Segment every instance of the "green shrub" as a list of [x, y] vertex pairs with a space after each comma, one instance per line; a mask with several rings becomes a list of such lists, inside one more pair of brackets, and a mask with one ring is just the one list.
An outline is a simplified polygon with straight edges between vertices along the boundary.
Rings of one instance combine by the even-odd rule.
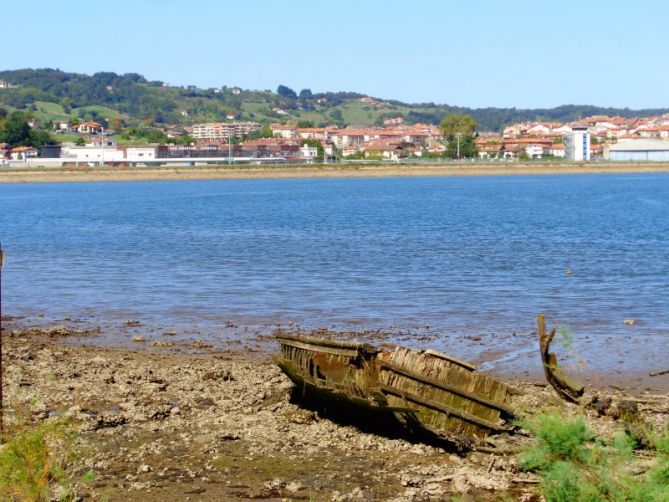
[[634, 475], [630, 466], [634, 456], [635, 440], [625, 433], [620, 433], [611, 442], [596, 439], [582, 417], [569, 418], [561, 416], [539, 415], [525, 426], [536, 436], [536, 444], [522, 453], [519, 459], [520, 467], [538, 472], [541, 478], [540, 488], [547, 502], [645, 501], [669, 501], [669, 433], [653, 438], [656, 454], [651, 467], [646, 473]]
[[669, 500], [669, 431], [665, 431], [664, 434], [656, 438], [654, 438], [653, 445], [658, 453], [655, 466], [650, 470], [648, 474], [652, 481], [657, 484], [665, 487], [666, 500]]
[[574, 420], [568, 421], [560, 417], [548, 415], [540, 415], [527, 427], [535, 434], [538, 443], [537, 447], [524, 453], [520, 463], [529, 469], [544, 469], [556, 462], [563, 461], [578, 462], [585, 462], [589, 453], [586, 446], [593, 439], [593, 435], [587, 427], [583, 418], [579, 417]]

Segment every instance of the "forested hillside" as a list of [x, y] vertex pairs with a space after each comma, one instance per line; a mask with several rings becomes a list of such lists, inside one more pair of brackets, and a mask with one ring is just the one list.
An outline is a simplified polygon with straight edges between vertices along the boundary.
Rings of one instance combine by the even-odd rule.
[[42, 120], [62, 120], [72, 117], [103, 120], [120, 119], [129, 124], [146, 120], [160, 124], [186, 124], [203, 121], [218, 121], [230, 118], [262, 122], [299, 122], [305, 125], [343, 124], [378, 125], [386, 118], [402, 116], [409, 124], [419, 122], [437, 124], [447, 115], [455, 113], [472, 115], [477, 121], [480, 129], [497, 131], [510, 123], [534, 120], [545, 120], [567, 122], [591, 115], [649, 116], [668, 112], [669, 109], [635, 110], [576, 105], [567, 105], [549, 109], [484, 108], [475, 109], [432, 103], [409, 104], [394, 100], [372, 99], [355, 92], [312, 93], [309, 89], [294, 90], [280, 84], [275, 92], [270, 90], [252, 91], [223, 86], [219, 88], [201, 89], [193, 86], [183, 87], [170, 86], [160, 81], [150, 81], [138, 73], [118, 75], [111, 72], [100, 72], [91, 76], [52, 69], [24, 69], [20, 70], [0, 71], [0, 79], [15, 87], [0, 89], [0, 105], [9, 111], [18, 110], [29, 111]]

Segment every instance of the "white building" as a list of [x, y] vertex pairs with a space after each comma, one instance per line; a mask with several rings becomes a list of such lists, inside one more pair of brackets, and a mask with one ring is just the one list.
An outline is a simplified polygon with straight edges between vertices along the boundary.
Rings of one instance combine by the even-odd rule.
[[309, 160], [313, 160], [317, 157], [318, 151], [317, 152], [317, 147], [309, 146], [308, 144], [304, 144], [300, 149], [300, 156], [305, 159]]
[[64, 147], [62, 152], [61, 157], [73, 162], [84, 162], [92, 165], [96, 165], [102, 162], [123, 162], [125, 159], [125, 152], [114, 147], [109, 147], [105, 148], [97, 146], [95, 147]]
[[640, 161], [669, 162], [669, 141], [657, 139], [630, 139], [628, 140], [622, 140], [615, 144], [609, 146], [608, 158], [612, 161], [620, 161], [635, 162]]
[[126, 149], [125, 160], [128, 162], [139, 162], [152, 161], [156, 159], [156, 147], [129, 147]]
[[590, 161], [590, 155], [591, 139], [587, 127], [573, 127], [571, 134], [567, 134], [563, 137], [563, 141], [565, 148], [565, 156], [566, 160], [575, 161]]
[[532, 158], [541, 159], [544, 153], [544, 148], [540, 145], [528, 145], [525, 149], [527, 156], [532, 159]]

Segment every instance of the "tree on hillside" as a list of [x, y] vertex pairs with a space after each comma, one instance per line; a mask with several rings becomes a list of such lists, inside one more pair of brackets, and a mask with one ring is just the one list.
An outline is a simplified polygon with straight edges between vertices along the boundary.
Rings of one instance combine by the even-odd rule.
[[297, 93], [292, 89], [284, 85], [279, 85], [277, 89], [277, 94], [285, 98], [292, 99], [296, 99], [297, 97]]
[[448, 116], [441, 121], [440, 129], [444, 137], [450, 140], [450, 139], [454, 138], [459, 134], [463, 136], [473, 136], [477, 129], [478, 125], [475, 119], [469, 115], [464, 115], [454, 114]]
[[311, 99], [313, 96], [312, 91], [309, 89], [302, 89], [299, 94], [299, 98], [302, 99]]
[[344, 122], [344, 118], [342, 113], [340, 109], [336, 109], [329, 113], [329, 117], [337, 124], [343, 124]]
[[112, 129], [116, 131], [120, 131], [123, 127], [123, 121], [120, 115], [116, 115], [110, 122], [110, 124], [109, 124]]
[[8, 144], [13, 147], [20, 146], [32, 146], [36, 147], [53, 142], [48, 133], [42, 130], [31, 128], [28, 124], [28, 117], [25, 113], [18, 111], [14, 111], [5, 118], [0, 128], [0, 142]]
[[0, 142], [5, 142], [12, 146], [21, 146], [26, 144], [30, 137], [30, 130], [31, 130], [24, 113], [16, 111], [7, 116], [2, 133], [2, 138], [0, 138]]

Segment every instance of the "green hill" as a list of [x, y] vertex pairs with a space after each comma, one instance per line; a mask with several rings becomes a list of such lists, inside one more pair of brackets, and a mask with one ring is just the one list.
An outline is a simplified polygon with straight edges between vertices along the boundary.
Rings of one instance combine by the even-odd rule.
[[473, 109], [434, 103], [409, 104], [394, 100], [375, 99], [362, 101], [365, 96], [359, 93], [343, 92], [313, 93], [305, 89], [298, 93], [279, 85], [280, 92], [244, 90], [233, 92], [233, 88], [201, 89], [193, 86], [183, 87], [168, 86], [159, 81], [150, 81], [136, 73], [118, 75], [111, 72], [100, 72], [91, 76], [50, 69], [0, 70], [0, 79], [17, 87], [0, 89], [0, 106], [10, 111], [17, 109], [31, 111], [41, 120], [64, 120], [70, 117], [98, 120], [109, 120], [119, 117], [129, 124], [145, 121], [167, 124], [187, 124], [206, 121], [223, 121], [227, 116], [264, 123], [275, 122], [301, 122], [315, 125], [334, 124], [348, 124], [371, 125], [382, 123], [383, 118], [401, 116], [409, 123], [423, 122], [437, 124], [446, 116], [453, 113], [470, 114], [476, 119], [482, 130], [498, 130], [511, 123], [530, 120], [571, 121], [590, 115], [648, 116], [666, 113], [669, 109], [637, 110], [568, 105], [547, 109], [486, 108]]

